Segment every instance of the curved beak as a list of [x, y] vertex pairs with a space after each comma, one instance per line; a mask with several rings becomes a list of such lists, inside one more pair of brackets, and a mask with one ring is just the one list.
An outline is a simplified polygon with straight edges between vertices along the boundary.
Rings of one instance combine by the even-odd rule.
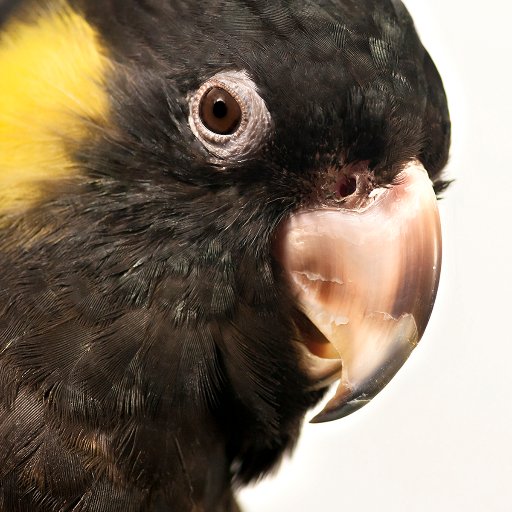
[[437, 290], [441, 265], [441, 229], [436, 199], [430, 179], [419, 162], [412, 162], [400, 173], [391, 187], [375, 189], [361, 201], [357, 201], [358, 208], [321, 209], [299, 212], [286, 221], [278, 241], [277, 258], [285, 272], [300, 308], [311, 324], [307, 330], [298, 325], [303, 343], [316, 358], [339, 360], [341, 368], [340, 381], [335, 395], [313, 422], [323, 422], [343, 417], [359, 409], [377, 395], [403, 365], [422, 336], [432, 311]]

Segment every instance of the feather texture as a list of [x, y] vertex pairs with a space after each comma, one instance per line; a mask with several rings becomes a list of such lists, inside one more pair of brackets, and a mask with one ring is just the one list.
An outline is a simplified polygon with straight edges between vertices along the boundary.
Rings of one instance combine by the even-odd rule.
[[[439, 174], [448, 157], [450, 122], [441, 80], [418, 38], [406, 9], [396, 0], [249, 1], [69, 0], [64, 16], [50, 15], [51, 36], [29, 12], [33, 2], [0, 1], [0, 24], [11, 14], [18, 20], [4, 23], [0, 46], [0, 91], [17, 101], [25, 92], [31, 100], [14, 114], [24, 116], [22, 132], [14, 130], [12, 104], [0, 104], [0, 149], [0, 184], [0, 261], [0, 509], [4, 511], [155, 511], [174, 510], [237, 511], [231, 488], [259, 478], [271, 470], [296, 442], [303, 415], [323, 394], [312, 390], [295, 345], [293, 319], [297, 307], [272, 258], [271, 247], [281, 220], [299, 207], [317, 206], [325, 201], [326, 168], [366, 162], [379, 182], [387, 185], [410, 158], [420, 158], [440, 189], [444, 184]], [[213, 162], [188, 125], [188, 97], [207, 79], [222, 70], [245, 70], [257, 84], [272, 118], [273, 132], [258, 153], [245, 162]], [[23, 91], [29, 74], [5, 60], [17, 57], [24, 32], [34, 64], [31, 70], [47, 73], [45, 81]], [[25, 186], [24, 176], [37, 181], [37, 194]], [[49, 114], [55, 107], [67, 109], [72, 117]], [[55, 151], [59, 156], [50, 167], [41, 163]], [[6, 210], [15, 195], [24, 208]], [[50, 11], [61, 2], [42, 2]], [[52, 136], [33, 142], [47, 129]]]

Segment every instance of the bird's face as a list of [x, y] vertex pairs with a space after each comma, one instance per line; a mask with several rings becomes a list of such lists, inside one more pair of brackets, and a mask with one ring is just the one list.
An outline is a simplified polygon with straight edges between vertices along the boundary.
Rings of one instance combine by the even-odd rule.
[[[324, 421], [349, 414], [371, 400], [394, 375], [409, 356], [423, 334], [434, 303], [441, 263], [441, 236], [435, 194], [427, 172], [418, 160], [401, 160], [382, 172], [368, 160], [349, 161], [342, 131], [345, 95], [331, 84], [341, 82], [345, 69], [312, 79], [305, 76], [298, 82], [308, 84], [312, 92], [294, 91], [275, 100], [275, 111], [287, 111], [285, 118], [276, 119], [284, 133], [283, 139], [277, 142], [272, 138], [277, 134], [272, 115], [256, 84], [245, 71], [222, 71], [205, 81], [189, 99], [189, 123], [191, 130], [207, 151], [207, 159], [221, 172], [247, 172], [246, 162], [259, 153], [264, 157], [248, 172], [266, 175], [262, 185], [279, 190], [264, 193], [268, 203], [279, 202], [272, 216], [285, 217], [270, 234], [271, 243], [265, 249], [287, 281], [280, 286], [289, 286], [297, 308], [294, 320], [296, 341], [303, 347], [303, 366], [317, 388], [324, 387], [342, 374], [337, 394], [316, 421]], [[293, 110], [303, 106], [303, 111], [294, 115]], [[305, 127], [306, 136], [295, 128]], [[292, 131], [295, 140], [286, 140]], [[280, 90], [279, 84], [274, 84], [273, 90]]]
[[[24, 222], [48, 222], [44, 236], [33, 243], [52, 262], [44, 265], [47, 278], [56, 280], [74, 267], [80, 290], [90, 287], [113, 304], [108, 322], [127, 311], [144, 310], [134, 331], [146, 349], [134, 371], [157, 398], [183, 394], [193, 410], [211, 409], [222, 424], [227, 418], [238, 426], [230, 444], [242, 478], [255, 476], [274, 462], [274, 454], [293, 442], [302, 414], [318, 400], [326, 386], [340, 378], [337, 394], [317, 419], [321, 422], [346, 415], [372, 399], [401, 367], [424, 332], [435, 298], [441, 262], [441, 239], [434, 187], [442, 188], [439, 174], [447, 159], [450, 126], [442, 84], [431, 61], [417, 37], [410, 17], [400, 3], [333, 1], [314, 2], [153, 2], [72, 2], [101, 35], [102, 57], [108, 59], [100, 74], [108, 105], [105, 120], [89, 122], [87, 142], [64, 139], [79, 173], [35, 207]], [[124, 382], [118, 367], [115, 372], [103, 374], [106, 381]], [[165, 364], [170, 355], [181, 364]], [[250, 430], [250, 442], [241, 432]], [[77, 255], [76, 244], [85, 248]]]
[[[370, 401], [397, 372], [422, 337], [435, 300], [441, 264], [441, 236], [434, 186], [447, 157], [449, 126], [445, 101], [440, 99], [441, 83], [403, 8], [395, 5], [394, 18], [388, 12], [376, 13], [369, 23], [348, 6], [308, 5], [269, 8], [258, 4], [252, 12], [244, 3], [232, 2], [220, 5], [213, 15], [197, 13], [197, 25], [185, 34], [178, 29], [166, 50], [154, 50], [158, 58], [171, 59], [175, 68], [170, 80], [178, 90], [176, 124], [182, 168], [169, 167], [170, 189], [175, 178], [191, 187], [203, 203], [184, 215], [182, 221], [198, 231], [199, 245], [214, 242], [226, 252], [251, 261], [255, 289], [262, 265], [269, 272], [260, 296], [276, 307], [274, 320], [288, 326], [286, 337], [299, 348], [300, 369], [308, 375], [312, 389], [319, 389], [340, 378], [337, 394], [315, 421], [325, 421], [346, 415]], [[209, 200], [216, 191], [215, 209]]]

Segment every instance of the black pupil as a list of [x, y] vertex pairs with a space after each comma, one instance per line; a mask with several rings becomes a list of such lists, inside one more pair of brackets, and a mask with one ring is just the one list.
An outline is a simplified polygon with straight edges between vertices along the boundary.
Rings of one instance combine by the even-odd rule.
[[227, 116], [228, 110], [226, 103], [222, 100], [218, 99], [220, 100], [215, 101], [214, 105], [213, 106], [213, 113], [216, 118], [221, 119]]

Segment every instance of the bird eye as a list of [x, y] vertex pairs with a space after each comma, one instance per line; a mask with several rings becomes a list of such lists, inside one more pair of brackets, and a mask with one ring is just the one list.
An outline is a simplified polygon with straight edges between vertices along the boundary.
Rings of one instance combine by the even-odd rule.
[[217, 134], [227, 135], [234, 133], [240, 124], [242, 117], [242, 110], [236, 99], [227, 91], [218, 87], [214, 87], [205, 93], [201, 101], [199, 109], [200, 118], [206, 128]]
[[244, 71], [226, 71], [215, 75], [204, 83], [197, 91], [189, 95], [189, 122], [192, 132], [215, 159], [242, 161], [250, 157], [260, 148], [270, 132], [271, 122], [271, 117], [264, 101], [260, 96], [256, 85]]

